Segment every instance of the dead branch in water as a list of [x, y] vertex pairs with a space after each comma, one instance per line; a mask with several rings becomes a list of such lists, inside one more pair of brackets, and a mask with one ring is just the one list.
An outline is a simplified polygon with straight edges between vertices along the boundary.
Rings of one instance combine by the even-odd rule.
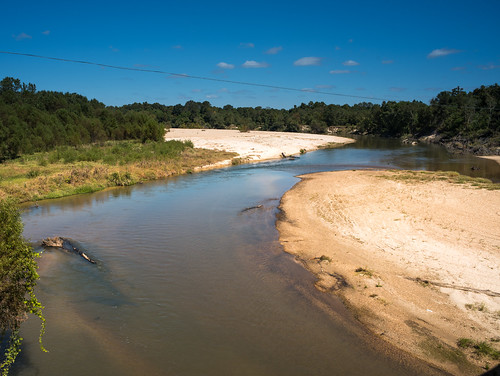
[[87, 261], [95, 265], [97, 262], [91, 258], [84, 252], [74, 246], [70, 240], [66, 238], [55, 236], [57, 237], [47, 238], [42, 241], [42, 246], [47, 247], [60, 248], [69, 251], [73, 252], [79, 255]]

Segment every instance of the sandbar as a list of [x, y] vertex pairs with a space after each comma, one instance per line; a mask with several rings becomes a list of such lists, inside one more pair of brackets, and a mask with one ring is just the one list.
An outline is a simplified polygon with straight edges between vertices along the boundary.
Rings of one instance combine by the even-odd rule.
[[457, 348], [458, 338], [468, 338], [478, 341], [491, 341], [497, 348], [500, 337], [500, 190], [479, 189], [471, 185], [456, 184], [439, 180], [429, 181], [405, 178], [406, 171], [369, 171], [328, 172], [299, 176], [302, 180], [282, 198], [280, 206], [283, 212], [277, 224], [283, 248], [317, 276], [316, 288], [339, 295], [354, 314], [369, 330], [399, 348], [452, 374], [463, 375], [480, 374], [488, 364], [492, 368], [498, 361], [477, 356], [470, 351]]
[[[341, 145], [355, 142], [355, 140], [348, 138], [329, 135], [324, 135], [305, 133], [281, 132], [258, 131], [242, 132], [235, 130], [201, 129], [190, 129], [172, 128], [165, 134], [165, 140], [189, 140], [193, 142], [194, 147], [215, 150], [223, 150], [229, 152], [236, 152], [239, 158], [244, 162], [256, 162], [266, 160], [281, 158], [283, 152], [286, 156], [301, 154], [301, 151], [310, 151], [318, 149], [320, 146], [336, 144]], [[217, 164], [221, 166], [232, 164], [231, 159]]]

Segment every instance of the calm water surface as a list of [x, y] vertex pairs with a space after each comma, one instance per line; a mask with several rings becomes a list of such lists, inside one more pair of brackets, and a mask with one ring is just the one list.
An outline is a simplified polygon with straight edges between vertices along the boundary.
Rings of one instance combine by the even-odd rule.
[[[241, 166], [174, 178], [165, 181], [46, 202], [36, 209], [27, 209], [23, 215], [26, 236], [35, 242], [49, 236], [60, 235], [73, 239], [100, 263], [97, 267], [76, 256], [57, 251], [45, 251], [40, 261], [39, 298], [46, 307], [47, 331], [44, 341], [49, 353], [40, 353], [37, 344], [38, 321], [29, 319], [23, 326], [25, 345], [13, 375], [279, 375], [410, 375], [419, 373], [376, 352], [339, 302], [334, 298], [318, 292], [313, 288], [314, 278], [282, 251], [274, 225], [280, 197], [298, 181], [295, 175], [317, 171], [385, 167], [410, 169], [453, 170], [500, 180], [500, 166], [494, 162], [471, 157], [452, 157], [444, 149], [434, 146], [402, 146], [396, 141], [362, 138], [355, 144], [342, 148], [309, 153], [294, 161], [280, 161]], [[242, 209], [256, 205], [263, 208], [242, 212]], [[472, 171], [472, 165], [481, 169]]]

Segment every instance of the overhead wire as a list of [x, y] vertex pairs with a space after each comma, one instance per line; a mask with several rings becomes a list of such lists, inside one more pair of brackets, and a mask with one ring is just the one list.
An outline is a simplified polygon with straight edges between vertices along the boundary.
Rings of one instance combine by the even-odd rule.
[[[301, 89], [274, 85], [248, 82], [201, 76], [170, 72], [161, 70], [136, 67], [128, 67], [101, 63], [84, 60], [80, 60], [47, 56], [34, 54], [8, 51], [0, 51], [0, 54], [14, 55], [42, 59], [65, 62], [97, 66], [107, 68], [130, 71], [134, 71], [161, 74], [182, 78], [187, 78], [201, 80], [250, 86], [298, 92], [302, 93], [307, 92], [318, 94], [369, 100], [382, 101], [388, 102], [390, 101], [399, 102], [402, 100], [399, 100], [369, 96], [363, 96], [315, 90], [316, 89]], [[497, 105], [493, 109], [489, 108], [472, 106], [461, 106], [461, 108], [474, 109], [479, 109], [496, 110]], [[443, 107], [459, 107], [455, 104], [434, 104]]]

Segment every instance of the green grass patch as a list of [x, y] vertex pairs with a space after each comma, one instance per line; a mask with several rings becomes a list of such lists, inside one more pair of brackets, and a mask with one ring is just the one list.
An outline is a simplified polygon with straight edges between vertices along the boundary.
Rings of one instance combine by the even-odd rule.
[[136, 141], [114, 141], [100, 144], [87, 145], [76, 147], [59, 147], [49, 152], [24, 155], [17, 159], [0, 163], [0, 199], [10, 197], [20, 202], [57, 198], [77, 194], [96, 192], [108, 187], [127, 186], [142, 182], [160, 179], [193, 170], [198, 167], [208, 165], [235, 157], [235, 153], [201, 149], [194, 149], [191, 141], [177, 141], [140, 143]]
[[489, 343], [485, 341], [478, 342], [473, 340], [469, 338], [460, 338], [457, 342], [458, 347], [466, 349], [469, 348], [476, 354], [483, 357], [487, 357], [493, 360], [500, 360], [500, 352], [496, 349]]
[[361, 275], [368, 276], [368, 277], [372, 277], [373, 275], [373, 271], [370, 270], [370, 269], [362, 267], [358, 267], [355, 271], [357, 273]]

